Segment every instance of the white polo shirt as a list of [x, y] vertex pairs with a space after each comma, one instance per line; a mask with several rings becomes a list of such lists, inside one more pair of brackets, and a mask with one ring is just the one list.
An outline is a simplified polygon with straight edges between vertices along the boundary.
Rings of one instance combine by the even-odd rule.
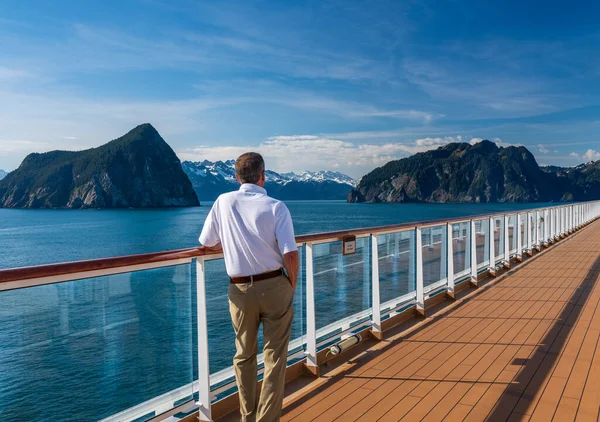
[[297, 250], [290, 212], [284, 203], [268, 196], [265, 189], [253, 184], [242, 184], [239, 190], [220, 195], [215, 202], [206, 219], [199, 240], [202, 245], [210, 247], [221, 243], [223, 250], [227, 272], [230, 277], [237, 277], [255, 275], [276, 270], [284, 266], [283, 254]]

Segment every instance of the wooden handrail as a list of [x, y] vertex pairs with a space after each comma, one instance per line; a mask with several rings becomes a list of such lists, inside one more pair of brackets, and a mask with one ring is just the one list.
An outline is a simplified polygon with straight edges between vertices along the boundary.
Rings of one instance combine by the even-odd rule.
[[[137, 265], [152, 264], [180, 259], [193, 258], [204, 256], [217, 255], [217, 252], [209, 251], [198, 247], [175, 250], [140, 254], [53, 264], [0, 270], [0, 283], [12, 282], [30, 279], [57, 276], [78, 273], [112, 269]], [[350, 235], [358, 236], [413, 229], [417, 227], [429, 227], [451, 223], [456, 223], [482, 219], [512, 214], [530, 212], [553, 207], [545, 207], [521, 210], [504, 213], [494, 213], [444, 219], [431, 220], [345, 230], [302, 235], [296, 237], [297, 244], [316, 242], [332, 239], [340, 240], [344, 237]]]
[[140, 254], [106, 258], [87, 260], [53, 264], [0, 270], [0, 283], [12, 282], [34, 278], [39, 278], [57, 276], [77, 273], [111, 269], [130, 266], [157, 263], [181, 259], [192, 258], [212, 253], [198, 247], [184, 249]]

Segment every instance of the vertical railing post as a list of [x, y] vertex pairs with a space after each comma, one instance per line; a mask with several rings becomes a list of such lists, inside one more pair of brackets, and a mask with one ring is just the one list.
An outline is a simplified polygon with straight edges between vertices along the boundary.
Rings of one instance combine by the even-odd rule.
[[315, 298], [314, 274], [313, 255], [313, 244], [307, 242], [305, 246], [306, 254], [306, 266], [305, 270], [306, 276], [306, 336], [307, 340], [306, 349], [306, 367], [309, 372], [316, 376], [319, 376], [319, 371], [317, 357], [316, 334]]
[[544, 216], [545, 216], [544, 220], [543, 229], [543, 236], [542, 236], [544, 243], [545, 246], [548, 246], [549, 234], [549, 230], [550, 214], [548, 209], [544, 209]]
[[416, 235], [416, 312], [421, 315], [425, 317], [424, 292], [423, 265], [422, 236], [422, 231], [420, 227], [415, 227]]
[[371, 235], [371, 245], [372, 253], [371, 251], [372, 271], [372, 332], [374, 336], [380, 340], [382, 340], [381, 321], [380, 291], [379, 266], [378, 241], [377, 235]]
[[532, 233], [531, 216], [529, 212], [526, 212], [525, 228], [526, 236], [526, 243], [525, 252], [531, 256], [532, 250]]
[[470, 220], [470, 254], [471, 254], [470, 258], [471, 276], [470, 274], [471, 282], [476, 287], [478, 284], [477, 251], [477, 245], [476, 236], [477, 236], [475, 224], [475, 220]]
[[[506, 267], [510, 267], [510, 258], [509, 225], [509, 217], [508, 215], [504, 215], [503, 219], [504, 223], [503, 225], [504, 229], [504, 264]], [[513, 235], [514, 237], [514, 233], [513, 231]]]
[[[521, 216], [518, 212], [516, 215], [516, 222], [515, 227], [517, 231], [517, 235], [516, 239], [517, 239], [516, 253], [517, 259], [522, 260], [522, 252], [523, 248], [522, 243], [521, 219]], [[525, 224], [523, 224], [524, 228], [525, 230]]]
[[538, 249], [538, 253], [541, 249], [540, 238], [540, 225], [541, 227], [540, 220], [540, 211], [536, 211], [535, 214], [534, 228], [535, 238], [534, 237], [536, 248]]
[[489, 261], [488, 270], [491, 275], [495, 275], [496, 258], [495, 253], [495, 220], [493, 217], [489, 217], [489, 240], [488, 238], [489, 245], [489, 253], [490, 257]]
[[[447, 295], [454, 299], [455, 297], [454, 272], [453, 259], [453, 227], [452, 223], [448, 223], [447, 226], [447, 278]], [[460, 223], [459, 225], [459, 231], [460, 229]], [[460, 237], [460, 231], [459, 234]], [[465, 258], [466, 261], [466, 255]]]
[[197, 317], [197, 333], [198, 355], [198, 383], [199, 381], [198, 391], [199, 421], [212, 421], [211, 410], [211, 395], [208, 332], [207, 310], [206, 295], [206, 284], [205, 263], [203, 258], [196, 258], [196, 287]]

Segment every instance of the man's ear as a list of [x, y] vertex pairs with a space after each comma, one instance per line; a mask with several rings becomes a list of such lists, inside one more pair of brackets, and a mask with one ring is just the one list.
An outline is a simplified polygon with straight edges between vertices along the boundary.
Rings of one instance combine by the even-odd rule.
[[236, 173], [236, 179], [240, 185], [243, 184], [238, 175]]

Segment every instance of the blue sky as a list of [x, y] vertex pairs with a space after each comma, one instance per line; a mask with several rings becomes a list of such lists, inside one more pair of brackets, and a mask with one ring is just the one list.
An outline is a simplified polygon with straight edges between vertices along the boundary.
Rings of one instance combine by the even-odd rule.
[[449, 142], [494, 139], [501, 145], [520, 144], [529, 147], [540, 164], [574, 165], [600, 156], [600, 2], [510, 1], [292, 1], [186, 1], [140, 0], [94, 1], [0, 0], [0, 169], [13, 170], [29, 152], [57, 149], [80, 149], [99, 145], [119, 136], [141, 122], [151, 122], [182, 159], [227, 159], [251, 149], [261, 151], [275, 171], [336, 169], [357, 177], [386, 162]]

